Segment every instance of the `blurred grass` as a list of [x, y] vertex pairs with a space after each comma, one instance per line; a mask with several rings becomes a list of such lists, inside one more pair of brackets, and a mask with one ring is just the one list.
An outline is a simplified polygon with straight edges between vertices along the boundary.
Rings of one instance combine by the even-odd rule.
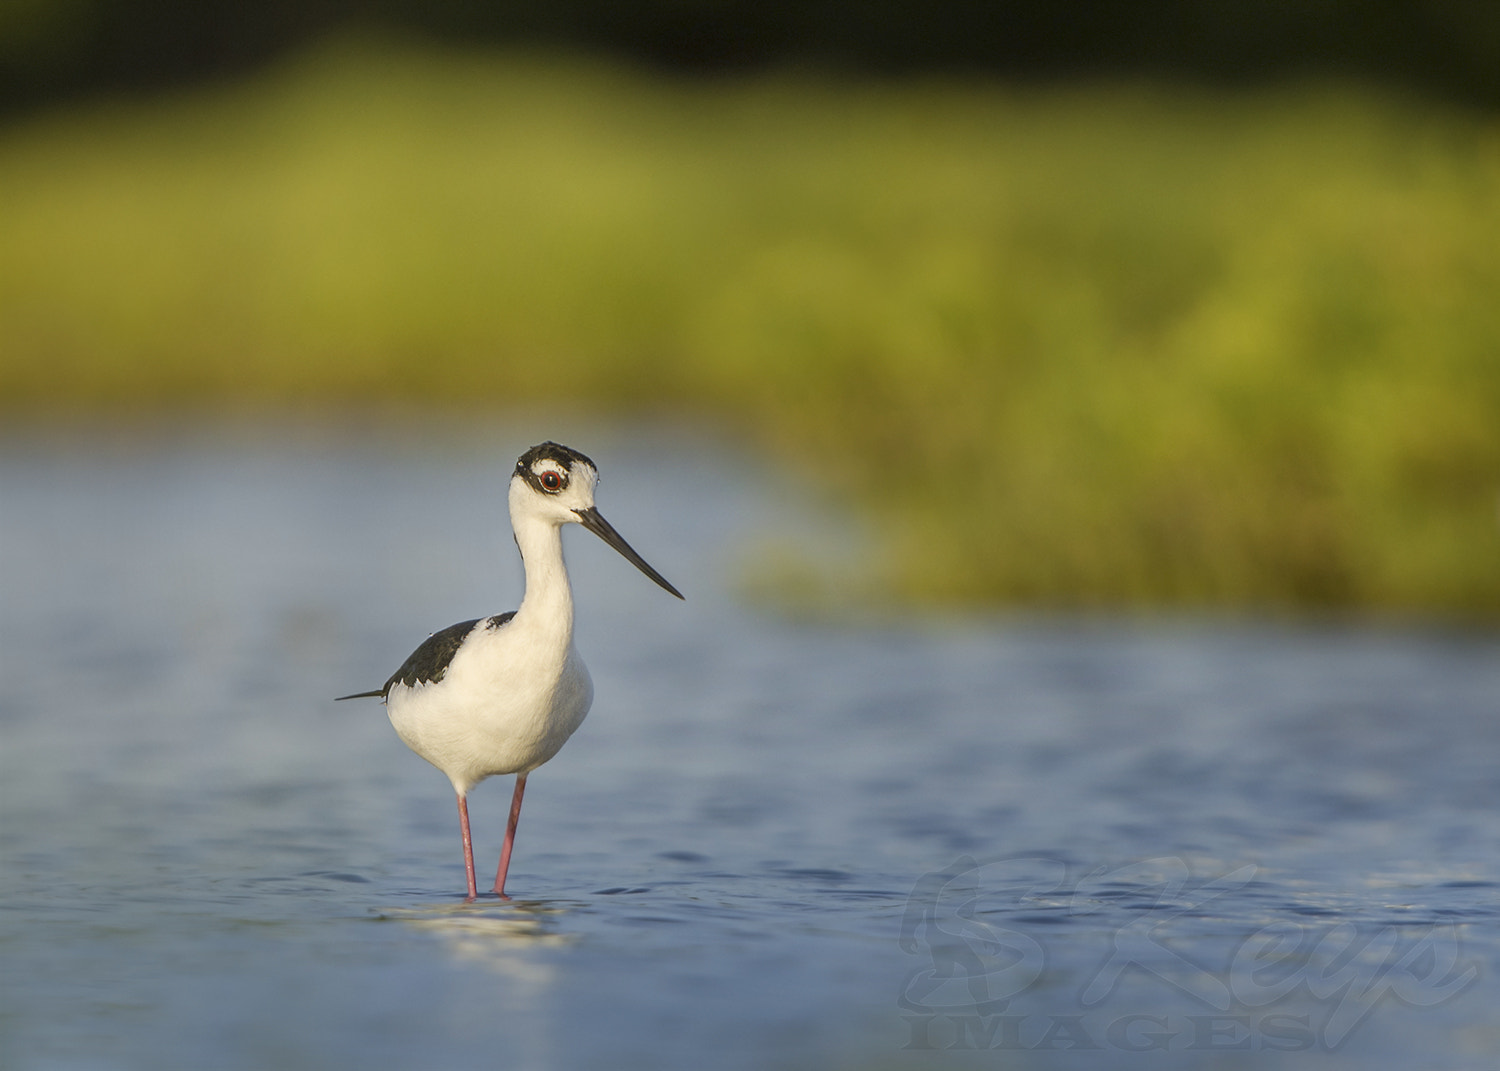
[[[38, 117], [0, 130], [0, 406], [11, 413], [248, 404], [524, 403], [703, 413], [773, 445], [836, 505], [858, 501], [880, 524], [876, 587], [907, 599], [980, 604], [1303, 606], [1500, 616], [1500, 123], [1335, 85], [1228, 96], [1113, 85], [1029, 93], [955, 82], [849, 83], [786, 75], [739, 82], [665, 82], [581, 59], [460, 55], [346, 42], [240, 86]], [[807, 568], [790, 568], [787, 587], [817, 586]]]

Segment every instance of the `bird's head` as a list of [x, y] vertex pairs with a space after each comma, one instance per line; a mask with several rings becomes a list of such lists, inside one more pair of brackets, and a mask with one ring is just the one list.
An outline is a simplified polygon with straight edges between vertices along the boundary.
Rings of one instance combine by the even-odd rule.
[[598, 479], [597, 468], [589, 458], [575, 450], [554, 442], [545, 442], [528, 450], [518, 459], [510, 485], [511, 513], [543, 518], [558, 524], [578, 522], [577, 511], [593, 508], [595, 487]]
[[525, 519], [537, 519], [558, 526], [568, 523], [578, 523], [596, 534], [660, 586], [680, 599], [682, 595], [634, 551], [597, 510], [594, 499], [598, 476], [597, 466], [586, 456], [566, 446], [548, 441], [533, 447], [519, 457], [510, 483], [509, 500], [513, 524], [519, 525]]

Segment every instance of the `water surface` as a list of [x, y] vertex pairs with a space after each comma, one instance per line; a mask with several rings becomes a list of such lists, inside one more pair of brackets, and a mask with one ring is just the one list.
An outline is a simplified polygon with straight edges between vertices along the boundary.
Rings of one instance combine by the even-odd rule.
[[[1482, 1068], [1500, 1047], [1500, 638], [1455, 630], [1202, 621], [906, 620], [843, 629], [755, 612], [733, 597], [742, 558], [760, 536], [822, 539], [807, 485], [793, 489], [700, 437], [502, 420], [445, 427], [319, 429], [292, 424], [128, 434], [77, 428], [10, 433], [0, 446], [0, 725], [3, 729], [0, 1063], [9, 1068], [864, 1068], [1077, 1067]], [[578, 641], [596, 679], [595, 711], [560, 756], [531, 779], [509, 885], [515, 900], [465, 903], [456, 817], [446, 780], [398, 743], [378, 703], [329, 700], [379, 683], [429, 631], [516, 606], [521, 579], [504, 514], [504, 480], [518, 451], [549, 435], [591, 453], [602, 467], [601, 510], [689, 599], [679, 604], [581, 529], [565, 539], [579, 599]], [[471, 795], [478, 865], [495, 866], [511, 784], [496, 778]]]

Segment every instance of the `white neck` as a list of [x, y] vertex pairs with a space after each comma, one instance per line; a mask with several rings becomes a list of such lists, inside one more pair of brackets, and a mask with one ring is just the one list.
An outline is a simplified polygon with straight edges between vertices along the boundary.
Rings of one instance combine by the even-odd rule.
[[573, 628], [573, 605], [570, 585], [563, 556], [560, 525], [532, 516], [515, 520], [515, 538], [523, 559], [526, 583], [524, 596], [517, 613], [517, 624], [521, 624], [523, 618], [529, 627], [556, 631], [570, 642]]

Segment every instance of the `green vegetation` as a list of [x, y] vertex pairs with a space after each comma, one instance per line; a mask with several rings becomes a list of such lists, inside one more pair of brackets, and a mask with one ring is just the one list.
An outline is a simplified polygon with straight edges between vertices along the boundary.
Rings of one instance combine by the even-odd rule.
[[0, 404], [11, 412], [414, 398], [436, 404], [586, 401], [604, 408], [689, 410], [734, 424], [865, 506], [886, 538], [876, 569], [883, 589], [911, 599], [980, 604], [1324, 606], [1500, 615], [1500, 123], [1334, 86], [1230, 97], [1114, 86], [1026, 93], [977, 84], [831, 82], [787, 76], [746, 81], [662, 82], [603, 65], [529, 57], [460, 56], [351, 46], [323, 51], [250, 84], [174, 99], [44, 116], [0, 130]]

